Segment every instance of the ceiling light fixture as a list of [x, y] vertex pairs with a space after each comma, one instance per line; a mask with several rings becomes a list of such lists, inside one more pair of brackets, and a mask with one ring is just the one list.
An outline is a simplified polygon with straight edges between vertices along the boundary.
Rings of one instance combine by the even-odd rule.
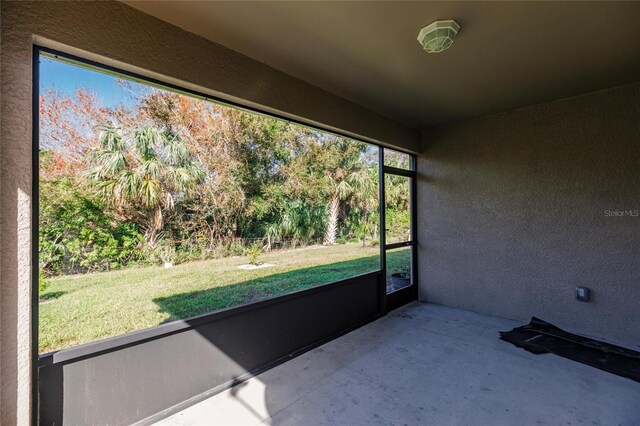
[[460, 28], [459, 24], [454, 20], [437, 20], [421, 29], [417, 39], [427, 53], [439, 53], [449, 48], [453, 42]]

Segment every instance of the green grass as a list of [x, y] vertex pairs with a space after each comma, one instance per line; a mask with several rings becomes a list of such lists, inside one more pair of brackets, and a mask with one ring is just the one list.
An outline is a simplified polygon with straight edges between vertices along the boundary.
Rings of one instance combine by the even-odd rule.
[[[365, 273], [379, 269], [379, 248], [363, 248], [356, 244], [351, 243], [330, 247], [318, 246], [294, 250], [280, 251], [261, 255], [261, 260], [276, 266], [253, 270], [240, 270], [237, 266], [248, 263], [246, 256], [187, 263], [170, 268], [156, 267], [128, 269], [110, 272], [61, 277], [50, 279], [50, 286], [41, 294], [40, 313], [39, 352], [45, 353], [154, 326], [174, 320], [187, 318], [224, 308], [258, 301]], [[408, 250], [389, 254], [387, 261], [391, 272], [406, 265]]]

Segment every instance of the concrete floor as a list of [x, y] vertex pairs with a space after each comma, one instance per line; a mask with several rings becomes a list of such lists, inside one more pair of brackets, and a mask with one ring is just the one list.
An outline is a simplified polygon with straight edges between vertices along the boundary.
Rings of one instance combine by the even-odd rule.
[[164, 425], [226, 424], [357, 425], [392, 424], [399, 425], [640, 425], [640, 384], [554, 355], [534, 355], [498, 339], [498, 331], [509, 330], [520, 323], [440, 306], [415, 302], [379, 320], [272, 369], [230, 390], [214, 396], [160, 422]]

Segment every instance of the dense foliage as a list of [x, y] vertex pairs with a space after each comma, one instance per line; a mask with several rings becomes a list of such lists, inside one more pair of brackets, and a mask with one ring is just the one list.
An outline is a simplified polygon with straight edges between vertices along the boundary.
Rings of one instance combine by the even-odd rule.
[[[253, 252], [316, 243], [333, 244], [356, 239], [364, 245], [376, 244], [379, 236], [377, 147], [263, 116], [156, 89], [138, 91], [132, 106], [102, 107], [84, 88], [70, 97], [49, 89], [41, 96], [41, 179], [40, 254], [41, 266], [47, 275], [53, 275], [112, 269], [136, 264], [164, 261], [177, 262], [244, 254], [248, 248]], [[392, 219], [389, 232], [399, 239], [408, 238], [408, 187], [399, 181], [396, 189], [387, 190], [387, 217]]]
[[102, 203], [84, 188], [75, 186], [74, 181], [67, 176], [53, 181], [41, 182], [40, 246], [40, 260], [48, 272], [53, 274], [70, 273], [79, 271], [106, 270], [130, 264], [142, 260], [139, 248], [142, 238], [135, 223], [115, 220]]

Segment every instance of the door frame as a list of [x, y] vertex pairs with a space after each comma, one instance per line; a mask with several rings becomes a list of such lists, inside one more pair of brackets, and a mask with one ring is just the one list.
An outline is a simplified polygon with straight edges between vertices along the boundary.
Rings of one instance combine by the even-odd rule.
[[[383, 272], [381, 291], [383, 296], [385, 313], [389, 312], [410, 302], [418, 299], [417, 262], [417, 236], [416, 227], [417, 223], [416, 202], [417, 186], [416, 159], [415, 155], [409, 154], [410, 162], [409, 170], [385, 165], [384, 160], [384, 154], [385, 148], [381, 146], [379, 150], [379, 204], [381, 228], [380, 233], [380, 259]], [[386, 244], [386, 202], [385, 179], [386, 175], [404, 176], [410, 179], [410, 201], [409, 205], [410, 215], [410, 237], [408, 241]], [[386, 292], [387, 267], [386, 256], [387, 251], [410, 246], [411, 254], [411, 285], [390, 293]]]

